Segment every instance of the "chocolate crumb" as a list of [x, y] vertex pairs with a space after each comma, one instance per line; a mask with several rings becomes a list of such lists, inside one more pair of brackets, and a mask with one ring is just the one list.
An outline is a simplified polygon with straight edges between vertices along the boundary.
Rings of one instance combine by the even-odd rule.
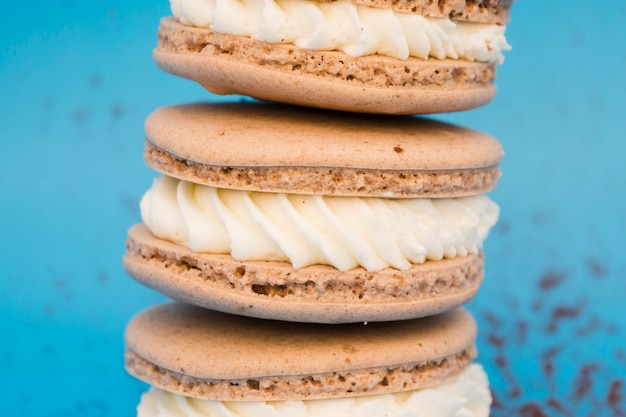
[[538, 285], [541, 290], [546, 291], [550, 290], [560, 285], [564, 281], [565, 277], [565, 273], [561, 271], [546, 271], [541, 278]]
[[566, 410], [565, 409], [564, 407], [557, 399], [553, 398], [549, 398], [546, 402], [546, 403], [549, 407], [562, 414], [564, 414]]
[[607, 398], [607, 402], [609, 406], [613, 409], [613, 411], [617, 413], [621, 413], [620, 415], [626, 414], [624, 412], [620, 407], [624, 402], [624, 396], [622, 392], [623, 384], [623, 380], [614, 380], [611, 384], [609, 389], [609, 393]]
[[124, 115], [125, 111], [124, 107], [121, 104], [117, 103], [113, 105], [112, 106], [110, 110], [111, 115], [114, 119], [118, 119], [122, 117]]
[[97, 281], [101, 284], [106, 284], [109, 280], [108, 273], [105, 271], [99, 271], [97, 274]]
[[541, 357], [542, 359], [542, 365], [543, 371], [546, 377], [551, 381], [554, 375], [554, 359], [557, 354], [561, 351], [561, 348], [554, 347], [542, 353]]
[[509, 398], [517, 398], [521, 396], [522, 395], [522, 391], [520, 387], [518, 385], [514, 385], [516, 386], [512, 387], [508, 394]]
[[63, 289], [68, 287], [69, 283], [69, 278], [65, 277], [66, 276], [62, 276], [60, 277], [54, 278], [52, 281], [52, 285], [54, 289]]
[[593, 387], [592, 373], [598, 369], [599, 365], [596, 363], [591, 363], [582, 366], [579, 371], [579, 376], [575, 383], [575, 390], [571, 397], [574, 400], [579, 400], [589, 393]]
[[504, 356], [500, 355], [498, 355], [497, 357], [496, 355], [495, 361], [496, 365], [502, 370], [504, 370], [506, 369], [508, 365], [508, 361], [507, 360]]
[[97, 72], [95, 72], [90, 75], [89, 79], [89, 83], [90, 87], [94, 88], [94, 89], [99, 87], [102, 83], [102, 76]]
[[587, 259], [587, 266], [589, 270], [593, 277], [598, 279], [605, 278], [608, 273], [607, 267], [602, 264], [594, 258], [591, 257]]
[[508, 383], [511, 388], [507, 394], [509, 399], [521, 397], [522, 390], [517, 381], [514, 374], [509, 365], [508, 361], [502, 354], [498, 354], [495, 359], [495, 364], [501, 371]]
[[497, 328], [501, 326], [501, 320], [494, 314], [490, 312], [485, 312], [484, 315], [484, 319], [490, 324], [494, 327]]
[[492, 399], [492, 410], [495, 410], [504, 409], [504, 406], [500, 400], [499, 401], [498, 393], [491, 388], [490, 387]]
[[511, 227], [511, 223], [507, 221], [499, 221], [496, 225], [494, 230], [498, 233], [502, 234], [506, 234], [510, 231]]
[[488, 342], [492, 345], [496, 347], [503, 347], [505, 343], [505, 339], [502, 337], [498, 336], [494, 334], [490, 334], [488, 337]]
[[576, 318], [580, 316], [582, 310], [582, 306], [567, 307], [565, 306], [556, 306], [552, 311], [552, 315], [547, 328], [548, 332], [552, 333], [557, 330], [558, 325], [561, 320], [569, 318]]
[[519, 320], [516, 325], [517, 329], [517, 341], [520, 345], [521, 344], [525, 343], [528, 331], [529, 326], [527, 322], [523, 320]]
[[80, 125], [86, 122], [89, 118], [89, 110], [85, 108], [79, 108], [81, 109], [77, 109], [72, 113], [71, 118], [75, 125]]
[[549, 417], [541, 408], [539, 404], [530, 402], [520, 408], [520, 417]]

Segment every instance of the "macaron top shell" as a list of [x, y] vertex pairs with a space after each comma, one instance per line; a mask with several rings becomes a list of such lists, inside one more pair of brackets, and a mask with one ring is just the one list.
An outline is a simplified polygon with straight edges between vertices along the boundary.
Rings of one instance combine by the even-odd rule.
[[[150, 308], [133, 318], [126, 330], [127, 349], [160, 369], [160, 373], [168, 372], [206, 381], [244, 381], [295, 377], [301, 379], [332, 373], [351, 374], [367, 373], [373, 370], [435, 364], [473, 350], [476, 328], [473, 318], [462, 309], [423, 319], [395, 322], [340, 325], [306, 324], [256, 319], [224, 314], [184, 304], [172, 303]], [[429, 381], [417, 381], [422, 385], [429, 386]], [[292, 397], [309, 395], [295, 392]]]
[[[391, 174], [400, 178], [417, 173], [457, 174], [461, 171], [488, 171], [491, 177], [481, 185], [482, 189], [466, 192], [459, 195], [477, 194], [494, 188], [498, 175], [497, 165], [503, 154], [500, 143], [488, 134], [425, 118], [403, 116], [389, 117], [348, 113], [342, 113], [265, 103], [249, 102], [180, 105], [158, 109], [147, 118], [145, 126], [147, 142], [146, 163], [156, 170], [178, 178], [202, 184], [230, 188], [226, 176], [231, 170], [271, 169], [273, 174], [285, 170], [308, 171], [309, 178], [305, 180], [289, 179], [298, 186], [268, 189], [251, 179], [235, 188], [263, 191], [308, 193], [305, 181], [318, 185], [324, 177], [309, 170], [350, 170], [339, 179], [343, 181], [355, 181], [355, 171], [364, 170], [376, 175]], [[221, 171], [221, 178], [208, 174], [204, 178], [195, 165]], [[392, 188], [384, 191], [390, 195], [404, 194]], [[361, 194], [369, 195], [367, 188], [361, 188]], [[183, 168], [172, 167], [177, 160]], [[422, 190], [416, 190], [411, 194], [421, 194]], [[171, 161], [163, 162], [167, 156]]]
[[496, 165], [502, 156], [502, 149], [498, 142], [487, 134], [426, 118], [412, 117], [390, 117], [344, 113], [339, 116], [334, 112], [320, 111], [288, 106], [252, 102], [250, 103], [200, 104], [182, 105], [158, 109], [148, 117], [145, 126], [148, 140], [159, 147], [187, 160], [206, 164], [228, 166], [258, 166], [279, 167], [283, 166], [346, 167], [391, 170], [433, 170], [479, 168]]

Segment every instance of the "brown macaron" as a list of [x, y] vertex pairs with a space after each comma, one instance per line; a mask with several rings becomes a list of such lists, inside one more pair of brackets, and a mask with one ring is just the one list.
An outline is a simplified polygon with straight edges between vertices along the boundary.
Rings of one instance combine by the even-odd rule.
[[[504, 38], [504, 26], [508, 21], [512, 0], [431, 1], [351, 0], [311, 2], [298, 0], [255, 5], [249, 10], [240, 4], [219, 3], [196, 1], [193, 7], [185, 4], [190, 0], [179, 0], [172, 3], [173, 16], [162, 19], [158, 32], [158, 44], [154, 51], [155, 62], [167, 72], [194, 80], [210, 91], [219, 94], [242, 94], [260, 99], [343, 111], [394, 114], [420, 114], [466, 110], [486, 104], [495, 94], [496, 65], [502, 61], [502, 51], [510, 49]], [[241, 22], [232, 17], [241, 15]]]
[[343, 196], [399, 198], [436, 198], [470, 196], [488, 192], [495, 188], [500, 175], [498, 164], [503, 155], [502, 147], [493, 137], [480, 132], [427, 118], [413, 117], [395, 117], [342, 113], [266, 103], [245, 102], [241, 103], [203, 103], [173, 106], [157, 109], [146, 120], [145, 162], [152, 168], [166, 175], [204, 185], [241, 190]]
[[172, 303], [150, 308], [133, 318], [126, 329], [126, 370], [137, 378], [160, 389], [190, 397], [223, 401], [309, 400], [393, 393], [432, 387], [458, 376], [476, 356], [475, 345], [476, 327], [471, 315], [461, 308], [438, 316], [400, 322], [336, 325], [310, 324], [263, 320], [220, 313], [184, 304]]
[[[151, 190], [142, 201], [143, 223], [129, 230], [124, 266], [134, 279], [176, 300], [225, 312], [271, 319], [326, 323], [400, 320], [436, 314], [456, 307], [473, 298], [483, 277], [483, 258], [480, 242], [497, 218], [497, 207], [481, 194], [496, 186], [502, 149], [497, 141], [488, 135], [423, 118], [368, 116], [260, 103], [183, 105], [156, 110], [147, 120], [146, 163], [166, 176], [159, 180], [167, 198], [159, 200]], [[225, 236], [219, 245], [204, 243], [205, 237]], [[407, 246], [418, 251], [415, 259], [404, 255]], [[192, 234], [204, 242], [194, 246]], [[469, 238], [473, 249], [463, 246]]]

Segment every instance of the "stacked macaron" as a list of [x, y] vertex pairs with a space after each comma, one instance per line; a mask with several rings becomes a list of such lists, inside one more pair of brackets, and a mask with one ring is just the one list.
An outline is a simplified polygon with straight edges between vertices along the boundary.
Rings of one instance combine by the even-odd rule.
[[193, 79], [215, 94], [235, 93], [273, 102], [199, 103], [158, 108], [146, 121], [145, 162], [160, 174], [139, 204], [143, 221], [129, 230], [124, 266], [131, 277], [177, 301], [143, 311], [132, 320], [126, 331], [126, 368], [131, 374], [152, 385], [138, 406], [138, 415], [237, 416], [486, 416], [491, 402], [486, 375], [474, 361], [476, 326], [470, 314], [461, 307], [476, 294], [484, 275], [483, 243], [500, 210], [485, 194], [496, 186], [502, 149], [496, 140], [483, 133], [411, 115], [460, 110], [484, 104], [493, 96], [495, 67], [508, 47], [503, 34], [512, 0], [435, 1], [337, 0], [318, 2], [306, 0], [171, 0], [173, 16], [162, 20], [155, 59], [164, 70]]

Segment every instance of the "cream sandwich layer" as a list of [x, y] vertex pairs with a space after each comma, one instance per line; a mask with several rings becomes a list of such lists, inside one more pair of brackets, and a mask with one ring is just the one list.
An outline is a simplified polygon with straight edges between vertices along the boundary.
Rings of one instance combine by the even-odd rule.
[[[499, 174], [498, 163], [503, 154], [500, 144], [490, 135], [423, 118], [374, 116], [314, 110], [298, 107], [246, 102], [227, 104], [198, 104], [157, 109], [146, 121], [146, 163], [158, 172], [186, 183], [179, 186], [165, 187], [172, 199], [158, 206], [165, 207], [167, 222], [175, 220], [173, 234], [183, 229], [195, 244], [207, 226], [215, 227], [213, 212], [220, 229], [239, 241], [253, 232], [277, 238], [270, 246], [285, 252], [277, 257], [285, 260], [295, 249], [294, 266], [327, 256], [340, 268], [319, 264], [294, 268], [290, 261], [236, 260], [228, 253], [200, 253], [185, 246], [154, 236], [143, 223], [129, 230], [124, 267], [133, 278], [173, 299], [224, 312], [283, 320], [325, 323], [398, 320], [440, 313], [467, 302], [476, 292], [483, 277], [483, 253], [469, 253], [490, 225], [489, 216], [497, 215], [497, 206], [480, 196], [495, 187]], [[425, 225], [439, 224], [456, 212], [464, 218], [450, 221], [453, 238], [438, 228], [434, 239], [420, 227], [419, 216], [426, 216]], [[344, 238], [357, 239], [356, 245], [367, 250], [354, 256]], [[472, 209], [454, 199], [469, 197]], [[362, 267], [353, 267], [361, 257], [371, 272]], [[376, 253], [380, 244], [390, 245], [382, 249], [383, 257]], [[344, 245], [340, 254], [333, 253], [333, 247]], [[376, 270], [382, 264], [378, 258], [392, 266]], [[387, 235], [385, 228], [397, 232], [397, 236]], [[404, 209], [422, 206], [422, 212]], [[364, 223], [351, 231], [357, 220]], [[469, 254], [460, 256], [460, 247]], [[352, 210], [359, 216], [345, 215]], [[217, 246], [226, 246], [224, 238]]]
[[425, 417], [429, 416], [452, 417], [488, 417], [492, 399], [490, 394], [487, 375], [479, 364], [472, 364], [457, 377], [445, 383], [429, 388], [398, 393], [320, 400], [263, 401], [235, 402], [196, 399], [154, 388], [142, 395], [137, 411], [138, 417], [317, 417], [339, 416], [346, 417]]
[[304, 0], [171, 0], [172, 14], [183, 24], [209, 29], [222, 34], [248, 37], [261, 41], [277, 44], [293, 44], [300, 48], [310, 50], [339, 51], [354, 57], [377, 54], [405, 60], [411, 57], [419, 58], [456, 59], [498, 64], [504, 61], [503, 52], [511, 49], [506, 40], [504, 25], [456, 21], [447, 18], [422, 16], [414, 13], [397, 12], [389, 8], [370, 7], [353, 3], [347, 0], [320, 2]]
[[229, 254], [238, 261], [287, 261], [297, 268], [313, 265], [330, 265], [343, 271], [361, 266], [371, 273], [390, 267], [400, 270], [407, 270], [414, 264], [479, 253], [491, 227], [497, 222], [499, 207], [486, 196], [437, 199], [387, 199], [251, 192], [215, 188], [178, 180], [166, 176], [157, 179], [140, 202], [142, 220], [156, 237], [185, 246], [195, 252]]

